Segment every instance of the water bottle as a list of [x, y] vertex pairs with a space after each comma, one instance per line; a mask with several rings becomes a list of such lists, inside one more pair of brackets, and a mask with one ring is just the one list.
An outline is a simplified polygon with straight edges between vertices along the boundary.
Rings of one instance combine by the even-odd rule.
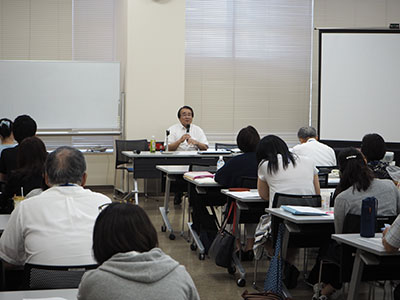
[[224, 166], [225, 162], [222, 155], [220, 156], [219, 157], [219, 158], [217, 162], [217, 170], [218, 170]]
[[150, 151], [151, 153], [155, 153], [156, 151], [156, 143], [155, 138], [153, 135], [150, 141]]

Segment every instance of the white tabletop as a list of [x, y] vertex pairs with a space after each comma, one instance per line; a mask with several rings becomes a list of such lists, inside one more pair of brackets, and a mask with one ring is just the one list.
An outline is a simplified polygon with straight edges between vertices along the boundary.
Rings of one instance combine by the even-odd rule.
[[393, 253], [385, 251], [385, 250], [382, 244], [382, 233], [376, 233], [374, 238], [367, 238], [361, 237], [359, 233], [355, 234], [332, 234], [332, 238], [340, 242], [363, 250], [367, 252], [375, 254], [379, 256], [387, 256], [400, 255], [400, 251], [395, 252]]
[[334, 222], [334, 218], [333, 214], [324, 215], [320, 216], [311, 216], [295, 215], [280, 208], [267, 208], [266, 211], [273, 215], [289, 221], [298, 224], [311, 224], [332, 223]]
[[51, 289], [49, 290], [30, 290], [20, 291], [4, 292], [0, 292], [0, 300], [12, 300], [33, 299], [42, 299], [56, 297], [60, 297], [69, 300], [76, 300], [77, 298], [78, 289]]
[[128, 157], [133, 158], [154, 158], [175, 157], [217, 157], [221, 155], [224, 156], [232, 156], [235, 154], [224, 152], [219, 154], [213, 153], [215, 152], [208, 154], [199, 154], [198, 151], [173, 151], [175, 152], [157, 151], [153, 153], [152, 153], [148, 151], [142, 151], [138, 154], [133, 152], [134, 151], [122, 151], [122, 154]]
[[241, 192], [229, 191], [229, 189], [222, 189], [221, 192], [222, 193], [236, 200], [243, 202], [265, 202], [265, 200], [260, 197], [257, 189], [252, 189], [249, 191], [245, 191]]
[[189, 166], [187, 165], [156, 165], [156, 169], [157, 169], [168, 175], [179, 175], [188, 172], [189, 168]]

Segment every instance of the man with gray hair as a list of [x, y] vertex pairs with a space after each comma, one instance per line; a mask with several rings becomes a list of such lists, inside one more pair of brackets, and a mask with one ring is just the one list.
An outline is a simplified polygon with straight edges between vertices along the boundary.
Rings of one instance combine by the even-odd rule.
[[45, 164], [45, 181], [50, 188], [38, 195], [24, 200], [13, 210], [6, 228], [0, 239], [0, 256], [2, 260], [12, 265], [23, 265], [27, 263], [49, 265], [80, 265], [95, 264], [92, 254], [92, 233], [95, 221], [101, 205], [112, 202], [109, 198], [101, 194], [83, 188], [87, 179], [85, 158], [80, 151], [71, 147], [61, 147], [49, 154]]
[[334, 150], [325, 144], [321, 143], [317, 140], [317, 133], [315, 128], [309, 126], [300, 128], [297, 135], [299, 140], [301, 144], [295, 146], [291, 151], [299, 156], [304, 156], [308, 157], [313, 160], [316, 166], [336, 166], [336, 158]]

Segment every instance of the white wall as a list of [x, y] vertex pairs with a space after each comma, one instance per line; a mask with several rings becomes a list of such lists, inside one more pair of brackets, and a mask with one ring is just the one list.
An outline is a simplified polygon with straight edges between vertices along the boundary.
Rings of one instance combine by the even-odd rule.
[[150, 0], [146, 1], [127, 1], [127, 59], [125, 89], [126, 95], [125, 118], [126, 139], [136, 139], [145, 138], [150, 139], [153, 134], [157, 140], [164, 140], [165, 130], [172, 124], [177, 122], [176, 112], [184, 102], [184, 68], [185, 0]]

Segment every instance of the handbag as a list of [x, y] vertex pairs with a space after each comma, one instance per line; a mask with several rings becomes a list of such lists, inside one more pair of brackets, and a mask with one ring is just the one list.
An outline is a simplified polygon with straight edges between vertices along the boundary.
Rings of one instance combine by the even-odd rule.
[[241, 295], [243, 299], [248, 300], [283, 300], [283, 297], [279, 295], [272, 292], [261, 292], [249, 293], [246, 289]]
[[213, 242], [212, 243], [208, 252], [209, 256], [215, 261], [216, 265], [227, 268], [231, 266], [232, 256], [234, 250], [235, 240], [236, 239], [234, 235], [235, 228], [233, 228], [233, 234], [232, 234], [225, 230], [228, 220], [233, 210], [234, 214], [233, 224], [236, 224], [236, 203], [233, 201], [230, 206], [228, 214], [220, 228]]

